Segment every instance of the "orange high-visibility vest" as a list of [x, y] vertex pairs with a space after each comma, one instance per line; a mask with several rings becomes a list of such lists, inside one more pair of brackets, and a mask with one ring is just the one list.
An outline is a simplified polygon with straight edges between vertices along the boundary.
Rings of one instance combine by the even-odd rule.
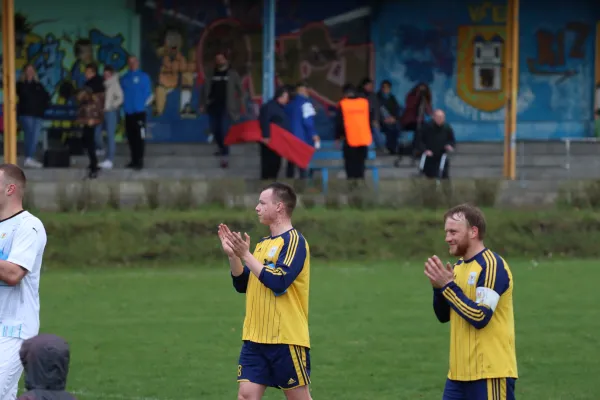
[[343, 118], [345, 131], [345, 137], [347, 144], [351, 147], [369, 146], [372, 142], [372, 135], [370, 123], [369, 106], [368, 100], [364, 98], [344, 98], [339, 103]]

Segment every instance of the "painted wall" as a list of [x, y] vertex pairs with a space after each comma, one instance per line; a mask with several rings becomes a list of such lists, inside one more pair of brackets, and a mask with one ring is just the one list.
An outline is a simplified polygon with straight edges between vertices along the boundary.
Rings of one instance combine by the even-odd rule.
[[[204, 69], [212, 67], [216, 49], [228, 51], [231, 62], [244, 81], [245, 118], [256, 117], [262, 94], [262, 7], [260, 2], [245, 0], [231, 0], [226, 8], [222, 0], [197, 1], [193, 0], [167, 1], [141, 0], [139, 4], [142, 43], [141, 58], [143, 69], [149, 73], [155, 85], [155, 102], [149, 122], [149, 134], [153, 140], [186, 142], [207, 140], [207, 116], [197, 114], [199, 91], [204, 83]], [[340, 98], [342, 86], [348, 81], [358, 84], [365, 77], [374, 77], [374, 68], [368, 12], [362, 10], [360, 1], [332, 2], [291, 0], [278, 8], [276, 29], [277, 39], [276, 71], [280, 82], [294, 84], [303, 79], [311, 86], [313, 98], [318, 111], [317, 130], [331, 136], [331, 120], [329, 114], [332, 107]]]
[[[17, 37], [16, 50], [16, 60], [17, 80], [24, 65], [30, 62], [36, 67], [40, 80], [52, 96], [54, 104], [64, 104], [66, 100], [61, 94], [61, 88], [71, 85], [76, 88], [84, 82], [83, 70], [86, 64], [92, 62], [98, 63], [101, 72], [104, 65], [110, 65], [120, 71], [124, 70], [128, 53], [139, 53], [139, 22], [133, 10], [127, 9], [124, 0], [107, 0], [85, 3], [84, 7], [79, 0], [59, 0], [60, 6], [51, 1], [35, 0], [15, 0], [15, 31]], [[54, 121], [49, 125], [69, 129], [73, 124], [69, 121]], [[122, 137], [122, 125], [117, 132], [119, 141]], [[0, 103], [2, 90], [0, 86]]]
[[110, 65], [121, 71], [126, 65], [126, 59], [129, 52], [137, 52], [139, 44], [131, 40], [132, 36], [138, 37], [137, 33], [131, 33], [137, 28], [133, 11], [126, 8], [124, 0], [105, 0], [101, 2], [86, 3], [84, 8], [79, 0], [60, 0], [60, 8], [52, 1], [28, 0], [15, 0], [15, 12], [24, 18], [16, 17], [15, 28], [17, 37], [16, 54], [16, 63], [17, 75], [26, 63], [33, 63], [43, 84], [54, 96], [54, 101], [60, 101], [58, 93], [62, 83], [71, 82], [76, 86], [80, 84], [83, 77], [83, 65], [90, 62], [95, 62], [101, 66]]
[[[376, 76], [378, 81], [388, 79], [392, 81], [394, 94], [400, 99], [419, 82], [426, 82], [432, 90], [434, 106], [444, 109], [460, 140], [502, 140], [504, 133], [504, 54], [501, 50], [497, 59], [491, 58], [486, 65], [476, 58], [476, 46], [503, 48], [505, 37], [506, 1], [459, 1], [451, 2], [436, 0], [425, 2], [407, 0], [402, 2], [390, 2], [382, 5], [375, 16], [373, 39], [376, 49]], [[598, 7], [591, 1], [569, 2], [557, 0], [549, 0], [542, 3], [531, 0], [521, 0], [520, 64], [517, 137], [521, 139], [540, 139], [588, 136], [592, 134], [592, 122], [595, 52], [595, 25], [599, 18]]]

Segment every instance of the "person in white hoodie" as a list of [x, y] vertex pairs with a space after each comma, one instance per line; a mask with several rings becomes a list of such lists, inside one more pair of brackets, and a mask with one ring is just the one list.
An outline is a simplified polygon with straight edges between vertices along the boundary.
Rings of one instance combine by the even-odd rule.
[[113, 165], [115, 153], [115, 136], [120, 107], [123, 103], [124, 95], [119, 80], [119, 76], [112, 66], [105, 66], [104, 71], [105, 101], [105, 111], [104, 115], [105, 127], [107, 134], [107, 146], [106, 159], [98, 165], [103, 169], [111, 169]]

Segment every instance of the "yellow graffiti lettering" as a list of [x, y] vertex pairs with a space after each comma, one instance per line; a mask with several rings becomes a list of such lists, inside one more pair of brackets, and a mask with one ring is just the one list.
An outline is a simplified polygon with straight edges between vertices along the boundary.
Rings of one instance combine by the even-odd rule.
[[494, 6], [492, 10], [492, 19], [494, 23], [505, 23], [507, 19], [507, 7], [505, 6]]
[[481, 22], [488, 17], [491, 11], [491, 19], [493, 23], [502, 23], [506, 22], [506, 17], [507, 9], [505, 5], [493, 5], [491, 2], [487, 1], [479, 5], [469, 5], [468, 10], [470, 18], [472, 21], [477, 23]]

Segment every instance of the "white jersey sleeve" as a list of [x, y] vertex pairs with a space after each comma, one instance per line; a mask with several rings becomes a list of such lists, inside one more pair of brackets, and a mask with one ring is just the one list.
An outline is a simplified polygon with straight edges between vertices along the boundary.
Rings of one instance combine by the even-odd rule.
[[15, 233], [10, 251], [8, 255], [7, 261], [20, 266], [30, 272], [34, 269], [36, 263], [36, 259], [40, 251], [45, 245], [46, 240], [43, 227], [38, 226], [37, 219], [33, 218], [28, 218], [18, 227]]

